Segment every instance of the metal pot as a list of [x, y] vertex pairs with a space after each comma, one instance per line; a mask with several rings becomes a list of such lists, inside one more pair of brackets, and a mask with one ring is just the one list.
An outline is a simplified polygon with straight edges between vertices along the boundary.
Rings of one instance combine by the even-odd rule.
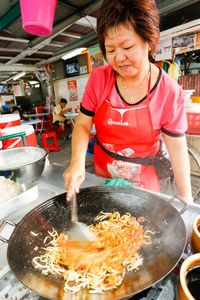
[[[0, 239], [8, 243], [7, 256], [9, 265], [16, 278], [30, 289], [43, 296], [51, 299], [74, 300], [89, 300], [96, 299], [100, 300], [125, 299], [137, 294], [142, 291], [150, 287], [171, 272], [181, 257], [186, 244], [186, 229], [183, 221], [178, 211], [169, 203], [157, 195], [137, 189], [113, 187], [93, 187], [81, 189], [77, 196], [79, 220], [87, 224], [91, 224], [96, 216], [102, 211], [107, 212], [119, 211], [121, 213], [129, 212], [136, 217], [143, 216], [145, 219], [144, 228], [155, 231], [151, 245], [144, 246], [141, 250], [144, 260], [143, 264], [137, 272], [128, 272], [126, 275], [122, 284], [118, 289], [111, 291], [107, 291], [102, 295], [89, 294], [89, 292], [84, 289], [73, 295], [63, 292], [64, 281], [56, 275], [46, 276], [32, 266], [32, 258], [42, 253], [43, 243], [48, 231], [54, 228], [59, 232], [67, 231], [71, 224], [71, 216], [70, 203], [67, 202], [65, 193], [46, 201], [35, 208], [26, 215], [16, 226], [9, 240]], [[32, 231], [39, 234], [36, 236], [31, 233]], [[3, 223], [0, 228], [5, 227]]]
[[2, 150], [0, 152], [0, 175], [8, 177], [12, 174], [11, 178], [16, 181], [22, 183], [30, 182], [35, 180], [39, 178], [42, 173], [44, 169], [46, 157], [48, 153], [45, 149], [38, 147], [24, 146], [26, 147], [20, 147]]

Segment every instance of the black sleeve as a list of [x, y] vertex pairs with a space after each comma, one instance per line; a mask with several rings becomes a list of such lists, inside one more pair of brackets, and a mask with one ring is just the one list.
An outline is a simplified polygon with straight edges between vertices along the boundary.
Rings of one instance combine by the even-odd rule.
[[84, 114], [88, 116], [94, 117], [95, 113], [96, 112], [90, 111], [88, 110], [83, 107], [81, 103], [80, 111]]

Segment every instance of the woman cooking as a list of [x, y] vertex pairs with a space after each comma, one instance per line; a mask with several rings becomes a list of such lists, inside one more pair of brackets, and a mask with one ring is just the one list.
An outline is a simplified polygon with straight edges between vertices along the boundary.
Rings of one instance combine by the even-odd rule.
[[[64, 174], [65, 187], [68, 191], [67, 199], [70, 199], [74, 191], [78, 192], [81, 184], [85, 178], [85, 158], [91, 129], [94, 122], [96, 129], [96, 142], [94, 152], [95, 171], [97, 175], [110, 178], [123, 178], [131, 182], [135, 185], [156, 191], [163, 191], [161, 184], [163, 180], [168, 183], [173, 181], [171, 166], [174, 174], [179, 196], [187, 206], [192, 200], [190, 177], [190, 170], [185, 133], [187, 125], [183, 92], [180, 86], [161, 69], [149, 61], [149, 57], [155, 54], [157, 44], [159, 40], [159, 16], [154, 0], [105, 0], [99, 10], [97, 21], [97, 26], [100, 48], [108, 64], [104, 66], [96, 68], [91, 75], [85, 90], [79, 115], [74, 128], [72, 139], [72, 156], [70, 164]], [[161, 134], [169, 154], [171, 165], [169, 162], [162, 151]]]

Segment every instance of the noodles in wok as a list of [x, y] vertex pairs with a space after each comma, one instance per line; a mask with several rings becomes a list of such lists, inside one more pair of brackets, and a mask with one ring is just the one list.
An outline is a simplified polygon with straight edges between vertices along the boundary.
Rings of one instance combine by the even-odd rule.
[[95, 223], [89, 226], [90, 230], [97, 236], [97, 240], [93, 241], [86, 241], [70, 240], [66, 234], [59, 234], [53, 229], [45, 239], [44, 244], [44, 253], [40, 256], [34, 257], [33, 262], [34, 266], [46, 275], [51, 274], [59, 274], [65, 281], [64, 291], [72, 293], [76, 293], [82, 288], [87, 288], [92, 293], [102, 293], [107, 290], [111, 290], [118, 287], [122, 282], [126, 271], [137, 270], [139, 266], [143, 263], [143, 258], [138, 252], [140, 247], [146, 243], [151, 243], [151, 238], [141, 224], [142, 218], [137, 219], [128, 213], [121, 215], [117, 212], [111, 213], [102, 213], [95, 218]]

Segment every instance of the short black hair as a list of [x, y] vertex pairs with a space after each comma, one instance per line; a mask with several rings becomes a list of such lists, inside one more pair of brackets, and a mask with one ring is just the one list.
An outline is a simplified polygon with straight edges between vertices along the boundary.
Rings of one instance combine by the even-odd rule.
[[67, 100], [65, 98], [61, 98], [60, 101], [60, 103], [64, 103], [67, 104]]
[[20, 108], [17, 106], [13, 106], [12, 109], [12, 111], [16, 111], [16, 110], [20, 111]]

